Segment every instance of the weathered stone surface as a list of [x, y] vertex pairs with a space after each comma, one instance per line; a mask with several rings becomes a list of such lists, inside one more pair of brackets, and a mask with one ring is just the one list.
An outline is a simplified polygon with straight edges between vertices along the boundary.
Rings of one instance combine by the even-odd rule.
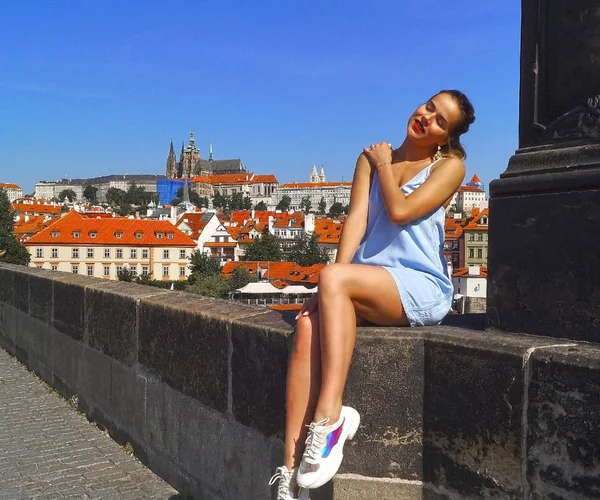
[[92, 348], [83, 345], [83, 379], [81, 392], [84, 396], [87, 403], [90, 407], [97, 407], [101, 409], [103, 413], [108, 413], [110, 409], [111, 396], [111, 377], [113, 361], [108, 357]]
[[4, 264], [0, 264], [0, 302], [12, 305], [14, 304], [14, 273], [11, 266]]
[[182, 295], [176, 306], [165, 305], [165, 300], [158, 298], [143, 299], [139, 306], [139, 362], [143, 365], [159, 374], [162, 379], [172, 387], [222, 412], [227, 410], [228, 378], [228, 350], [230, 322], [225, 319], [205, 315], [203, 309], [207, 304], [205, 298]]
[[232, 407], [235, 418], [243, 424], [261, 431], [268, 436], [276, 435], [283, 436], [285, 424], [285, 391], [287, 371], [288, 347], [288, 338], [291, 333], [289, 325], [281, 319], [281, 314], [273, 312], [234, 322], [231, 328], [233, 351], [231, 361], [232, 385]]
[[51, 359], [48, 365], [53, 371], [66, 385], [72, 392], [79, 392], [83, 385], [85, 373], [87, 366], [84, 355], [84, 346], [83, 344], [49, 328], [48, 330], [51, 336]]
[[144, 432], [147, 402], [146, 397], [146, 378], [138, 374], [131, 368], [117, 361], [111, 361], [111, 371], [110, 410], [110, 417], [129, 435], [140, 441], [144, 439]]
[[410, 329], [397, 329], [394, 335], [388, 335], [386, 330], [374, 328], [359, 328], [356, 347], [348, 379], [344, 404], [354, 407], [361, 414], [361, 424], [355, 438], [345, 444], [342, 471], [373, 477], [401, 477], [407, 479], [422, 479], [423, 391], [424, 356], [422, 335]]
[[29, 313], [29, 281], [30, 275], [23, 273], [15, 273], [13, 280], [14, 292], [13, 305], [17, 308], [25, 313]]
[[29, 311], [32, 316], [46, 323], [51, 324], [52, 320], [53, 304], [53, 281], [45, 277], [41, 277], [33, 275], [29, 277]]
[[84, 320], [84, 288], [79, 284], [73, 284], [66, 282], [57, 281], [54, 282], [53, 319], [54, 327], [59, 331], [77, 340], [83, 340]]
[[[510, 331], [596, 342], [600, 342], [600, 255], [597, 237], [600, 232], [600, 190], [543, 194], [491, 199], [490, 210], [501, 215], [490, 224], [490, 244], [493, 248], [489, 256], [488, 305], [488, 320], [491, 326]], [[559, 219], [561, 230], [555, 230]]]
[[600, 498], [600, 419], [600, 348], [583, 344], [576, 347], [548, 348], [534, 352], [531, 358], [531, 379], [529, 390], [527, 453], [527, 475], [530, 498], [576, 500]]
[[171, 389], [167, 384], [155, 379], [148, 379], [146, 393], [146, 426], [144, 435], [147, 442], [152, 448], [174, 463], [179, 463], [179, 449], [180, 415], [184, 396], [178, 391]]
[[[423, 486], [418, 482], [394, 480], [389, 480], [377, 478], [370, 478], [354, 477], [350, 475], [341, 475], [334, 478], [332, 495], [329, 500], [363, 500], [367, 498], [371, 498], [381, 500], [430, 500], [430, 497], [425, 497], [423, 491]], [[328, 497], [315, 497], [315, 500], [324, 500]]]
[[506, 498], [518, 498], [522, 496], [521, 473], [521, 426], [523, 391], [523, 356], [530, 343], [510, 344], [506, 334], [481, 333], [482, 338], [465, 336], [458, 331], [440, 329], [439, 335], [432, 327], [425, 343], [423, 450], [423, 479], [461, 498], [498, 498], [499, 492]]

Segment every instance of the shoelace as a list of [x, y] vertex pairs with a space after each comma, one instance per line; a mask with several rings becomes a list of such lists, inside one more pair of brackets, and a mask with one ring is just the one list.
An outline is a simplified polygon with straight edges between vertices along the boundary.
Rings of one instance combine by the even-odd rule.
[[291, 472], [284, 467], [280, 467], [276, 469], [276, 472], [270, 480], [269, 487], [279, 480], [277, 500], [287, 500], [289, 497], [289, 490], [291, 478]]
[[325, 445], [325, 437], [324, 433], [318, 431], [317, 427], [324, 427], [328, 422], [330, 418], [326, 418], [320, 421], [312, 423], [306, 426], [310, 429], [309, 430], [307, 438], [305, 442], [306, 446], [303, 458], [308, 458], [311, 462], [316, 462], [323, 446]]

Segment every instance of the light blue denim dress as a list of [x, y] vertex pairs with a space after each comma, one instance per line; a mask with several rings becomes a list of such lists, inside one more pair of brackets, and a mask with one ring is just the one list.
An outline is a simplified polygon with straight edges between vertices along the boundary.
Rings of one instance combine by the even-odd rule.
[[[395, 282], [408, 319], [411, 326], [421, 326], [438, 324], [449, 312], [452, 300], [453, 288], [447, 269], [443, 253], [445, 210], [441, 207], [424, 217], [404, 225], [398, 225], [390, 222], [383, 201], [376, 171], [373, 176], [369, 202], [368, 222], [366, 232], [352, 261], [353, 263], [380, 266], [390, 272]], [[429, 177], [434, 162], [400, 188], [407, 197]]]

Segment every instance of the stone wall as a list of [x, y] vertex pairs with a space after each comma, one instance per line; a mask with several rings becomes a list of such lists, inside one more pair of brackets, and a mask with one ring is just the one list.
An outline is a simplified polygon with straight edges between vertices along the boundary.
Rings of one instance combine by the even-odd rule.
[[[267, 310], [183, 293], [30, 268], [0, 265], [0, 344], [68, 398], [77, 395], [80, 408], [121, 443], [130, 442], [139, 458], [182, 492], [199, 499], [265, 500], [272, 497], [267, 481], [281, 460], [284, 422], [285, 377], [292, 330], [292, 319]], [[345, 401], [359, 410], [363, 420], [355, 439], [346, 446], [343, 468], [333, 483], [312, 495], [313, 500], [337, 498], [346, 500], [555, 498], [568, 499], [600, 498], [600, 349], [592, 344], [447, 326], [420, 329], [360, 328]]]
[[486, 312], [486, 307], [487, 302], [486, 298], [472, 297], [465, 297], [465, 314], [478, 314]]

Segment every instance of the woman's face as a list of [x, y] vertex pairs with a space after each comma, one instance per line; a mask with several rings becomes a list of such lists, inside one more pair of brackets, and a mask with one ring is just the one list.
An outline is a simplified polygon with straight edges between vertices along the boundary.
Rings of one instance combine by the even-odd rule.
[[419, 107], [409, 119], [407, 127], [407, 134], [412, 140], [420, 145], [436, 147], [444, 144], [448, 142], [448, 135], [458, 123], [459, 124], [462, 118], [459, 106], [455, 99], [450, 94], [440, 93]]

